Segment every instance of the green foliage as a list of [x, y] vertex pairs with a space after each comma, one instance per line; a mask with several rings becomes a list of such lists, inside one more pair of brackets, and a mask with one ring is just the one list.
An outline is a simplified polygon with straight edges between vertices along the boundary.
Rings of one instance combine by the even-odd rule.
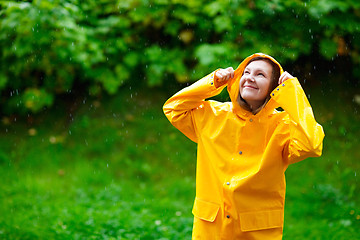
[[[5, 105], [9, 102], [16, 103], [6, 107], [7, 113], [20, 112], [39, 112], [45, 107], [51, 106], [56, 97], [70, 92], [75, 89], [98, 97], [104, 93], [115, 94], [128, 81], [141, 81], [151, 87], [157, 86], [170, 79], [175, 79], [179, 82], [191, 82], [220, 67], [237, 66], [242, 59], [255, 52], [264, 52], [274, 56], [283, 63], [296, 60], [302, 56], [320, 55], [330, 61], [340, 56], [350, 56], [354, 65], [360, 64], [359, 20], [360, 16], [360, 3], [356, 0], [343, 1], [337, 0], [328, 1], [324, 0], [306, 1], [291, 0], [287, 1], [271, 0], [247, 1], [243, 0], [231, 1], [219, 0], [215, 1], [195, 0], [188, 1], [170, 0], [84, 0], [35, 0], [31, 1], [0, 1], [0, 90], [3, 96], [0, 104]], [[40, 91], [34, 105], [25, 105], [28, 101], [28, 89]], [[354, 69], [354, 76], [359, 77], [359, 71]], [[13, 91], [19, 93], [14, 97]]]

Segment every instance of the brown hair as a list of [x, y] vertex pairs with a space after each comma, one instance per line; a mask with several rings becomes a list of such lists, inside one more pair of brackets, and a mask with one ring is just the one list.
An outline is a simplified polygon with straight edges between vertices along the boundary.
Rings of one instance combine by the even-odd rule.
[[280, 67], [274, 62], [268, 58], [262, 57], [255, 57], [248, 62], [246, 66], [255, 61], [264, 61], [268, 63], [272, 66], [272, 72], [271, 81], [268, 94], [264, 102], [259, 108], [255, 109], [251, 109], [247, 102], [242, 98], [240, 94], [239, 95], [239, 102], [240, 106], [247, 110], [252, 112], [253, 114], [257, 114], [266, 104], [269, 101], [270, 97], [270, 93], [277, 87], [279, 78], [280, 78]]

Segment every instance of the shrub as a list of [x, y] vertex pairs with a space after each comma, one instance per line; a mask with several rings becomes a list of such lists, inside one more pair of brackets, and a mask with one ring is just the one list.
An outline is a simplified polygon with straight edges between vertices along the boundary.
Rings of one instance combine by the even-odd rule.
[[[297, 60], [301, 56], [310, 56], [315, 53], [330, 61], [340, 56], [348, 56], [354, 65], [359, 64], [360, 34], [358, 24], [360, 13], [360, 3], [354, 0], [344, 1], [337, 0], [327, 1], [323, 0], [311, 1], [243, 0], [231, 1], [219, 0], [215, 1], [195, 0], [188, 1], [172, 0], [124, 0], [120, 1], [102, 0], [52, 0], [35, 0], [31, 1], [1, 1], [0, 6], [0, 90], [2, 94], [1, 105], [6, 113], [38, 112], [54, 103], [54, 99], [75, 89], [97, 96], [103, 93], [115, 94], [122, 85], [129, 81], [145, 83], [150, 87], [157, 86], [170, 79], [175, 79], [179, 82], [194, 81], [210, 71], [219, 67], [236, 66], [245, 57], [254, 52], [265, 52], [284, 62]], [[360, 71], [354, 71], [354, 76], [360, 77]]]

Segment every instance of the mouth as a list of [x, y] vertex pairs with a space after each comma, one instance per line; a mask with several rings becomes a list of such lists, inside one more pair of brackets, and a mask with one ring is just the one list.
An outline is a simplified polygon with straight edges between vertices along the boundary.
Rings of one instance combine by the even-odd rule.
[[253, 86], [247, 85], [242, 88], [258, 89], [258, 88]]

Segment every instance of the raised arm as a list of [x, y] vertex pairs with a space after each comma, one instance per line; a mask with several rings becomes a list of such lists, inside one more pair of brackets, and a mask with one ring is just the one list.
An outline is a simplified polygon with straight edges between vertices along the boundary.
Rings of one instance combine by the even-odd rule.
[[289, 163], [294, 163], [302, 160], [308, 157], [314, 157], [321, 156], [323, 145], [324, 132], [322, 126], [316, 122], [311, 106], [297, 78], [292, 77], [289, 73], [284, 72], [281, 76], [279, 80], [280, 85], [271, 93], [271, 97], [289, 114], [290, 118], [288, 122], [289, 125], [290, 137], [285, 147], [283, 154]]
[[199, 80], [190, 86], [183, 89], [167, 100], [163, 107], [163, 110], [166, 116], [173, 125], [194, 142], [197, 142], [197, 129], [195, 121], [194, 111], [204, 104], [205, 99], [206, 99], [219, 94], [226, 85], [222, 78], [220, 80], [217, 76], [215, 81], [214, 76], [216, 72], [212, 72], [212, 73]]

